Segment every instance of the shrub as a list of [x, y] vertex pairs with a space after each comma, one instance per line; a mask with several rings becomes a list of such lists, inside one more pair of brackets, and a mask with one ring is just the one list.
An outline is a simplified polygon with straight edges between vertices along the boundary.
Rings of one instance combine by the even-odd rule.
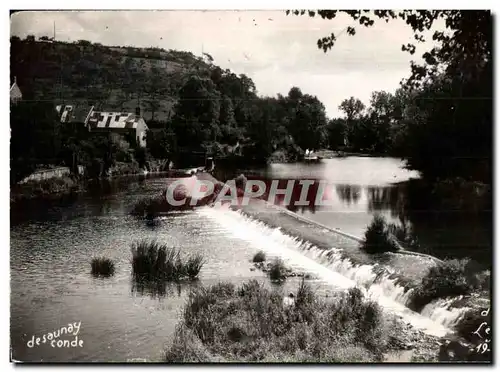
[[[195, 207], [191, 205], [191, 197], [185, 197], [185, 202], [181, 205], [175, 206], [169, 203], [163, 195], [157, 195], [144, 198], [137, 201], [130, 212], [131, 215], [140, 218], [144, 218], [148, 220], [152, 220], [164, 214], [174, 211], [191, 210]], [[203, 204], [209, 198], [207, 197], [201, 199], [199, 204], [203, 205]], [[181, 197], [178, 195], [173, 196], [177, 200]]]
[[365, 233], [365, 237], [364, 241], [361, 246], [362, 250], [369, 254], [387, 252], [395, 252], [399, 250], [399, 246], [390, 232], [387, 224], [384, 218], [379, 215], [375, 215], [370, 225], [367, 229]]
[[91, 271], [92, 275], [97, 276], [101, 276], [108, 277], [113, 275], [115, 271], [115, 267], [113, 262], [111, 259], [103, 257], [96, 257], [92, 259], [91, 264]]
[[296, 306], [299, 307], [310, 305], [314, 303], [315, 298], [314, 293], [311, 287], [308, 283], [306, 283], [304, 279], [303, 277], [298, 288], [295, 301]]
[[264, 262], [266, 259], [266, 254], [262, 250], [258, 252], [253, 256], [253, 262], [256, 263]]
[[145, 218], [150, 220], [159, 217], [163, 208], [163, 201], [160, 197], [156, 196], [154, 197], [150, 197], [141, 199], [136, 202], [130, 212], [131, 215], [140, 218]]
[[186, 277], [193, 279], [197, 277], [204, 263], [202, 256], [198, 254], [187, 258], [184, 262], [178, 249], [169, 247], [154, 241], [149, 242], [144, 240], [132, 245], [132, 272], [136, 279], [141, 280], [165, 280], [169, 281], [182, 279]]
[[422, 280], [420, 284], [414, 289], [409, 299], [408, 307], [415, 311], [421, 311], [424, 307], [435, 299], [453, 296], [466, 295], [472, 291], [474, 287], [467, 275], [466, 268], [468, 260], [461, 260], [454, 259], [444, 261], [430, 268], [427, 274]]
[[277, 290], [271, 290], [254, 279], [243, 284], [236, 290], [232, 284], [220, 283], [210, 287], [200, 287], [192, 290], [184, 309], [182, 319], [176, 330], [172, 346], [166, 351], [165, 360], [171, 362], [210, 361], [267, 362], [373, 362], [382, 360], [382, 353], [387, 351], [388, 341], [387, 327], [380, 308], [376, 303], [365, 300], [360, 290], [352, 289], [342, 294], [332, 303], [327, 303], [317, 297], [308, 285], [302, 281], [297, 291], [295, 306], [284, 306], [282, 293]]
[[271, 280], [282, 280], [286, 279], [287, 275], [287, 271], [286, 267], [281, 259], [275, 259], [271, 265], [269, 271], [269, 275]]

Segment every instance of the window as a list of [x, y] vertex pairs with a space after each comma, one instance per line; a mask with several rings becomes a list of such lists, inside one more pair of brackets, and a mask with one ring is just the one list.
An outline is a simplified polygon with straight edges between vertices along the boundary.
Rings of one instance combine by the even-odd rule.
[[118, 122], [120, 117], [120, 115], [116, 115], [115, 118], [115, 122]]
[[106, 123], [106, 127], [109, 127], [112, 117], [113, 116], [108, 116]]

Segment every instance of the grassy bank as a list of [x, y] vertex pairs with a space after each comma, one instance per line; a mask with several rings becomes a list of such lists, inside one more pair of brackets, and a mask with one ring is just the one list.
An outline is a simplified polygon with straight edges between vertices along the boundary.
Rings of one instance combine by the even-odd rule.
[[222, 283], [209, 287], [196, 288], [190, 295], [183, 312], [182, 320], [178, 326], [172, 346], [166, 351], [165, 360], [169, 362], [214, 362], [227, 361], [250, 362], [374, 362], [383, 360], [383, 353], [391, 348], [390, 326], [382, 314], [381, 308], [376, 303], [365, 300], [359, 289], [352, 289], [340, 295], [331, 302], [326, 302], [317, 297], [308, 285], [303, 282], [294, 294], [292, 302], [284, 300], [284, 295], [277, 289], [272, 290], [252, 279], [238, 288], [230, 283]]
[[45, 199], [63, 196], [64, 195], [69, 195], [85, 191], [82, 178], [71, 176], [64, 176], [62, 177], [56, 177], [38, 181], [34, 180], [21, 184], [14, 185], [11, 189], [11, 202], [16, 202], [21, 200], [40, 199]]

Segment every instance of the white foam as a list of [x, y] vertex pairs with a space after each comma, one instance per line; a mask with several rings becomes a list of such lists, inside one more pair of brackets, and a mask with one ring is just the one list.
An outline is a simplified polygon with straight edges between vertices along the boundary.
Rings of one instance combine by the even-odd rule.
[[262, 222], [226, 208], [200, 208], [198, 213], [217, 222], [228, 234], [248, 242], [250, 246], [257, 250], [262, 250], [270, 255], [282, 258], [288, 265], [305, 270], [319, 277], [322, 281], [335, 288], [342, 290], [357, 286], [370, 298], [378, 302], [386, 311], [394, 313], [402, 317], [416, 328], [434, 336], [444, 336], [463, 314], [463, 309], [448, 309], [451, 300], [447, 301], [438, 300], [426, 306], [421, 313], [414, 312], [405, 306], [411, 290], [405, 292], [404, 288], [396, 284], [396, 279], [389, 278], [390, 272], [381, 274], [378, 279], [373, 265], [354, 266], [349, 259], [342, 258], [341, 251], [335, 248], [328, 250], [321, 249], [307, 242], [283, 233], [279, 228], [271, 228]]

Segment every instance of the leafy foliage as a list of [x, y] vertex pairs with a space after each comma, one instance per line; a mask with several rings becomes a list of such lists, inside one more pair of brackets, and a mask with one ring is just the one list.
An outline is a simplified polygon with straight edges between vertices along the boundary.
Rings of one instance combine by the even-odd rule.
[[[387, 22], [397, 18], [404, 20], [414, 33], [414, 38], [417, 43], [425, 41], [423, 33], [433, 28], [438, 20], [444, 21], [446, 30], [434, 30], [432, 38], [437, 45], [422, 54], [424, 65], [411, 64], [411, 76], [402, 83], [402, 87], [392, 95], [385, 92], [374, 92], [368, 112], [362, 116], [363, 104], [353, 97], [343, 101], [339, 108], [346, 114], [343, 132], [350, 148], [372, 152], [393, 154], [405, 158], [410, 169], [420, 170], [428, 179], [459, 177], [491, 183], [492, 119], [492, 17], [490, 11], [472, 10], [403, 10], [398, 12], [387, 10], [372, 11], [364, 10], [320, 10], [316, 11], [294, 10], [286, 14], [317, 16], [331, 21], [340, 13], [346, 14], [363, 27], [370, 27], [380, 20]], [[333, 47], [338, 35], [333, 34], [318, 40], [318, 47], [326, 52]], [[340, 128], [338, 120], [331, 128], [330, 144], [339, 145]], [[409, 43], [402, 46], [402, 50], [414, 54], [416, 50], [415, 44]], [[347, 35], [355, 35], [355, 28], [347, 27]]]
[[165, 358], [167, 362], [208, 361], [269, 362], [357, 362], [380, 361], [384, 352], [389, 349], [389, 330], [379, 306], [374, 302], [366, 300], [359, 289], [350, 289], [348, 293], [342, 293], [332, 302], [325, 302], [318, 298], [309, 286], [302, 281], [296, 294], [295, 305], [285, 305], [282, 292], [270, 290], [255, 280], [243, 283], [237, 290], [231, 283], [221, 283], [208, 287], [198, 287], [191, 292], [183, 312], [182, 320], [177, 327], [172, 346], [166, 351]]
[[384, 218], [379, 215], [375, 215], [371, 223], [368, 227], [365, 233], [364, 241], [361, 246], [361, 249], [367, 253], [373, 254], [374, 253], [390, 252], [394, 252], [399, 250], [399, 246], [395, 240]]
[[409, 300], [408, 306], [415, 311], [420, 311], [426, 305], [436, 299], [454, 296], [465, 295], [469, 294], [474, 288], [474, 283], [470, 280], [467, 269], [468, 260], [459, 260], [454, 259], [447, 260], [430, 268], [428, 274], [423, 278], [421, 283], [412, 293]]
[[257, 263], [262, 262], [264, 262], [266, 259], [266, 255], [264, 251], [258, 251], [253, 257], [253, 262]]

